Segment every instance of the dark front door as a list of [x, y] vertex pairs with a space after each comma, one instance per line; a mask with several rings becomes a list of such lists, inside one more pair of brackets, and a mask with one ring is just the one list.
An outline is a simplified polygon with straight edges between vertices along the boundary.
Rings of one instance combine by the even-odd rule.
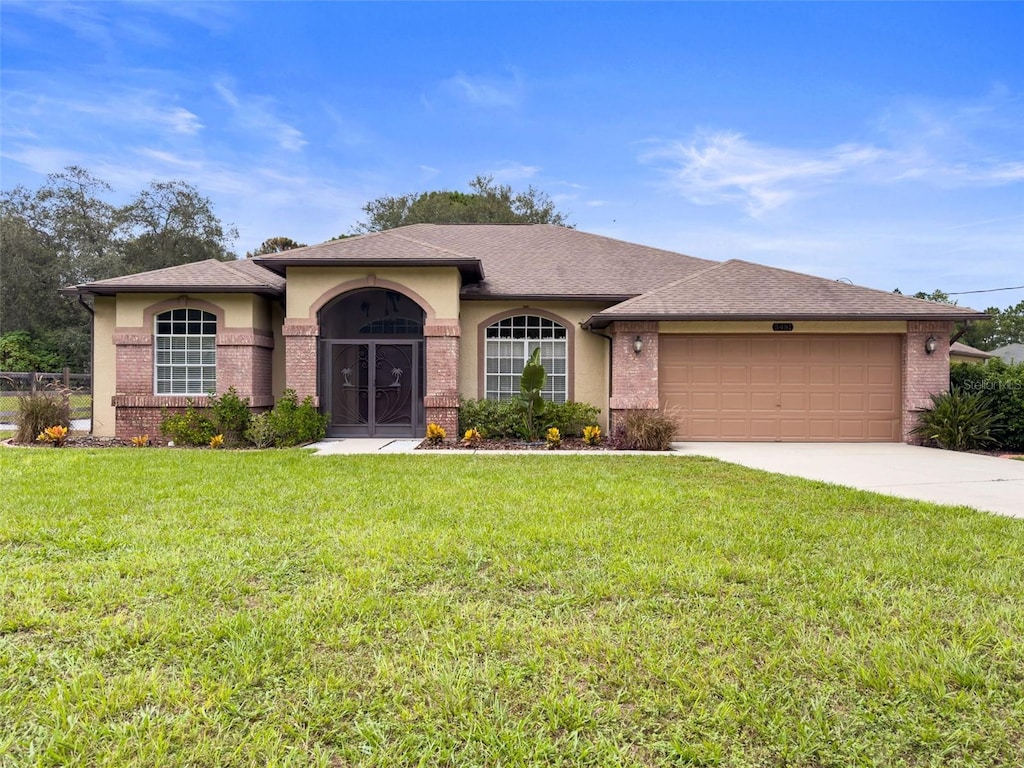
[[424, 429], [422, 351], [423, 343], [419, 341], [389, 340], [324, 340], [320, 358], [326, 363], [322, 379], [326, 386], [324, 391], [330, 393], [328, 436], [368, 436], [407, 437], [422, 436]]

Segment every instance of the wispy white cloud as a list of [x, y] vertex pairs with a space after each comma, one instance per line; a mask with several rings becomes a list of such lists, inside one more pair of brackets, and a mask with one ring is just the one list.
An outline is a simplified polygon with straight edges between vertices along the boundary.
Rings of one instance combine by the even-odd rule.
[[249, 131], [268, 137], [281, 148], [293, 152], [301, 151], [308, 143], [304, 136], [303, 132], [275, 115], [271, 99], [253, 96], [241, 97], [236, 94], [229, 79], [221, 78], [213, 83], [213, 87], [225, 104], [232, 108], [236, 119], [242, 127]]
[[441, 92], [460, 101], [482, 108], [506, 108], [519, 106], [524, 96], [525, 84], [519, 72], [513, 68], [505, 77], [495, 77], [480, 75], [469, 75], [461, 71], [440, 83]]
[[541, 166], [527, 165], [516, 162], [512, 162], [495, 169], [489, 173], [498, 181], [514, 181], [534, 178], [541, 170]]
[[650, 164], [661, 164], [670, 184], [691, 202], [702, 205], [734, 202], [740, 204], [754, 217], [781, 206], [821, 185], [830, 183], [858, 169], [882, 160], [887, 153], [873, 146], [850, 143], [822, 150], [800, 150], [754, 143], [737, 132], [701, 132], [689, 141], [656, 141], [641, 156], [641, 161]]
[[662, 171], [670, 187], [696, 205], [735, 204], [755, 219], [800, 200], [821, 194], [826, 188], [841, 183], [868, 189], [910, 182], [946, 189], [1012, 185], [1024, 181], [1024, 162], [1019, 141], [1020, 127], [1024, 122], [1024, 99], [1000, 88], [974, 101], [930, 103], [917, 99], [893, 105], [868, 125], [874, 137], [870, 142], [849, 141], [822, 148], [809, 148], [754, 141], [736, 130], [699, 131], [685, 140], [652, 139], [638, 156], [641, 162]]

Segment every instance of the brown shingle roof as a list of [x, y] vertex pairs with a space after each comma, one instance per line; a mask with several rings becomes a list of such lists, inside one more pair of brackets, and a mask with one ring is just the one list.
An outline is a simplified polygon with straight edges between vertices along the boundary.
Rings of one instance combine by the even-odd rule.
[[69, 295], [81, 294], [106, 295], [129, 292], [160, 292], [177, 291], [200, 292], [240, 292], [279, 296], [284, 292], [285, 282], [284, 278], [250, 260], [220, 261], [211, 259], [176, 266], [88, 283], [63, 289], [62, 293]]
[[965, 357], [970, 357], [985, 360], [993, 357], [994, 355], [990, 353], [959, 342], [953, 342], [950, 346], [950, 354]]
[[587, 321], [591, 326], [600, 328], [617, 319], [836, 319], [979, 319], [987, 316], [972, 309], [932, 302], [739, 260], [730, 260], [604, 310]]
[[463, 297], [470, 298], [584, 298], [599, 297], [613, 300], [634, 296], [717, 263], [554, 225], [451, 225], [417, 224], [256, 258], [257, 262], [282, 271], [288, 266], [322, 264], [383, 265], [397, 262], [405, 265], [450, 264], [461, 267], [475, 261], [479, 266], [479, 276], [466, 275]]

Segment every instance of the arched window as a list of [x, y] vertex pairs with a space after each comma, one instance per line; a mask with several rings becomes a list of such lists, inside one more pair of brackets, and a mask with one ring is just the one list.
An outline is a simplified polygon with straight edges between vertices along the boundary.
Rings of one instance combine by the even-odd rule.
[[198, 309], [178, 308], [158, 314], [155, 319], [155, 394], [206, 394], [216, 392], [216, 315]]
[[539, 347], [541, 351], [540, 358], [547, 375], [542, 395], [547, 400], [561, 404], [567, 400], [567, 331], [565, 327], [548, 318], [533, 315], [518, 315], [500, 320], [487, 328], [485, 335], [485, 399], [507, 400], [519, 393], [520, 377], [524, 366], [535, 349]]

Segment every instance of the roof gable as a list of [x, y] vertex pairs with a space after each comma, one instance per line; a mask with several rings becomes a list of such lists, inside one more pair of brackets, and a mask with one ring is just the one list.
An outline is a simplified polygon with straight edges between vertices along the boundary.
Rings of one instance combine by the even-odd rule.
[[277, 296], [284, 292], [285, 279], [249, 260], [223, 261], [210, 259], [156, 270], [102, 280], [66, 288], [62, 292], [68, 294], [112, 295], [119, 293], [180, 291], [213, 293], [220, 292], [243, 292]]

